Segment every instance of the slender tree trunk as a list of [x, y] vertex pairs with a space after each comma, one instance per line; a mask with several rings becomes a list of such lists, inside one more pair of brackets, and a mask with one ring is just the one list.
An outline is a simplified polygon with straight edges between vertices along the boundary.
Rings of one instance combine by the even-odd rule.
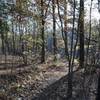
[[74, 35], [75, 21], [75, 9], [76, 5], [75, 4], [75, 0], [72, 2], [74, 2], [73, 11], [73, 24], [72, 31], [71, 44], [71, 50], [70, 48], [71, 52], [70, 50], [69, 63], [69, 69], [68, 76], [69, 74], [68, 81], [68, 89], [67, 96], [68, 94], [67, 98], [69, 99], [72, 97], [73, 85], [72, 87], [73, 81], [72, 83], [73, 77], [73, 55], [74, 57], [73, 52], [73, 43]]
[[69, 60], [68, 46], [68, 42], [67, 31], [67, 2], [69, 1], [64, 0], [64, 29], [63, 27], [63, 23], [61, 17], [59, 3], [59, 1], [57, 0], [58, 10], [59, 17], [61, 24], [62, 37], [63, 37], [65, 48], [65, 54], [67, 59]]
[[98, 0], [98, 10], [100, 14], [100, 0]]
[[14, 28], [14, 24], [12, 20], [12, 38], [13, 44], [12, 42], [13, 46], [13, 53], [15, 56], [15, 39]]
[[65, 54], [69, 61], [68, 47], [68, 42], [67, 29], [67, 5], [68, 1], [64, 0], [64, 28], [65, 26], [64, 31], [64, 35], [65, 39], [64, 37], [65, 50]]
[[5, 48], [4, 37], [3, 33], [1, 33], [2, 45], [2, 54], [5, 54]]
[[[67, 8], [67, 4], [66, 0], [65, 0], [64, 4], [65, 12], [64, 10], [65, 17], [65, 21], [64, 26], [65, 24], [65, 29], [64, 31], [62, 21], [59, 9], [59, 4], [58, 0], [57, 0], [58, 8], [59, 20], [60, 18], [61, 26], [62, 35], [65, 45], [65, 53], [67, 58], [68, 56], [69, 66], [69, 71], [68, 76], [69, 74], [68, 81], [68, 87], [67, 98], [64, 98], [67, 100], [71, 98], [72, 96], [72, 84], [73, 70], [73, 65], [75, 56], [75, 52], [77, 52], [75, 51], [74, 52], [74, 55], [73, 52], [73, 33], [72, 35], [71, 42], [71, 54], [70, 52], [71, 55], [68, 54], [68, 50], [67, 37], [67, 19], [66, 14], [67, 16], [67, 10], [66, 12]], [[74, 2], [73, 13], [73, 23], [72, 34], [73, 32], [74, 33], [75, 24], [74, 26], [75, 22], [75, 6], [76, 8], [75, 0], [72, 2]], [[77, 50], [76, 49], [78, 39], [78, 35], [77, 37], [76, 44], [74, 47], [74, 49], [75, 50]], [[63, 33], [63, 31], [65, 33], [65, 37]]]
[[84, 67], [84, 0], [80, 0], [80, 5], [79, 18], [79, 33], [80, 47], [80, 52], [79, 63], [80, 67]]
[[44, 29], [44, 10], [43, 6], [44, 8], [43, 4], [43, 0], [41, 0], [41, 17], [42, 21], [41, 25], [42, 23], [41, 28], [41, 35], [42, 41], [42, 45], [41, 58], [41, 63], [44, 63], [45, 61], [45, 42]]
[[[100, 100], [100, 71], [99, 73], [98, 84], [97, 91], [96, 100]], [[98, 48], [100, 51], [100, 18], [99, 21], [99, 48]], [[100, 3], [100, 0], [98, 0], [98, 10], [100, 14], [100, 5], [99, 7]]]
[[52, 4], [53, 16], [53, 44], [54, 56], [54, 62], [57, 58], [56, 59], [57, 50], [57, 46], [56, 33], [56, 22], [55, 9], [55, 0], [52, 0]]
[[89, 28], [89, 36], [88, 43], [87, 52], [86, 56], [87, 54], [86, 59], [86, 66], [88, 62], [87, 63], [89, 54], [89, 48], [91, 36], [91, 19], [92, 7], [92, 1], [94, 0], [91, 0], [90, 11], [90, 18], [89, 25], [90, 23]]
[[98, 28], [99, 32], [99, 38], [98, 36], [99, 40], [98, 39], [99, 42], [98, 52], [100, 50], [100, 18], [99, 21], [99, 30]]

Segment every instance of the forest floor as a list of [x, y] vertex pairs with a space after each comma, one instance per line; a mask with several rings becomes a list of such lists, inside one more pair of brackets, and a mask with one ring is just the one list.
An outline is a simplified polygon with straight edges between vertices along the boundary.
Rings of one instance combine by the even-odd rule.
[[37, 96], [38, 97], [33, 97], [33, 99], [32, 100], [95, 100], [96, 98], [95, 99], [97, 92], [96, 88], [97, 89], [98, 74], [97, 74], [94, 72], [90, 74], [85, 75], [85, 79], [84, 77], [83, 79], [84, 75], [82, 72], [84, 71], [80, 70], [78, 72], [77, 70], [74, 74], [73, 79], [73, 87], [72, 98], [68, 99], [67, 99], [68, 85], [67, 86], [68, 80], [68, 76], [66, 75], [59, 80], [49, 86], [43, 90], [44, 91]]
[[[42, 89], [43, 89], [49, 85], [53, 83], [57, 80], [58, 80], [67, 73], [68, 69], [67, 70], [67, 65], [66, 61], [62, 60], [55, 62], [57, 63], [52, 63], [52, 60], [50, 59], [44, 64], [36, 64], [24, 66], [24, 65], [19, 62], [22, 62], [21, 58], [17, 57], [13, 57], [11, 56], [7, 57], [7, 59], [3, 56], [2, 55], [2, 60], [0, 60], [0, 97], [2, 97], [2, 99], [9, 100], [9, 98], [12, 98], [12, 100], [16, 100], [18, 98], [26, 98], [30, 97], [30, 95], [34, 96], [39, 93], [40, 93]], [[13, 64], [12, 62], [13, 59]], [[6, 60], [6, 64], [5, 63]]]
[[[6, 70], [2, 67], [5, 66], [5, 65], [1, 64], [0, 75], [0, 100], [60, 100], [64, 100], [63, 97], [66, 97], [66, 92], [67, 88], [66, 83], [67, 83], [66, 76], [68, 73], [68, 63], [66, 60], [62, 59], [58, 60], [55, 64], [51, 59], [47, 59], [49, 60], [44, 64], [40, 64], [24, 66], [19, 66], [15, 69], [12, 67], [9, 67], [10, 64], [7, 65], [8, 66]], [[82, 76], [82, 72], [78, 71], [80, 72], [76, 72], [74, 76], [74, 86], [75, 86], [81, 91], [81, 89], [80, 89], [82, 85], [83, 80], [81, 76]], [[92, 82], [91, 81], [96, 80], [97, 80], [97, 75], [95, 74], [92, 75], [92, 80], [89, 79], [91, 79], [89, 74], [88, 76], [87, 76], [90, 83]], [[76, 63], [74, 66], [74, 71], [77, 70], [78, 63], [76, 61]], [[45, 95], [45, 99], [44, 99], [43, 95], [41, 98], [41, 94], [43, 93], [47, 93], [47, 95]], [[75, 89], [74, 94], [76, 95], [78, 95], [80, 92], [75, 92], [77, 90], [75, 87]], [[96, 86], [97, 85], [93, 86], [96, 90]], [[95, 100], [93, 99], [86, 99], [89, 100]], [[95, 84], [93, 83], [96, 82], [98, 81], [95, 81], [93, 82], [92, 83]], [[52, 89], [48, 90], [49, 87]], [[55, 91], [52, 92], [53, 88]], [[59, 84], [59, 80], [61, 80], [60, 82]], [[56, 84], [52, 86], [52, 84]], [[74, 99], [74, 100], [78, 100], [78, 99]], [[38, 98], [34, 98], [37, 97], [38, 95]], [[76, 84], [78, 83], [78, 86]], [[93, 89], [92, 89], [93, 91], [95, 90]], [[75, 93], [79, 93], [77, 94], [75, 94]], [[79, 99], [79, 100], [83, 100], [81, 99]], [[78, 82], [77, 81], [75, 80], [78, 80]], [[50, 93], [48, 92], [51, 91]], [[10, 69], [12, 68], [12, 70]], [[81, 82], [81, 86], [80, 84]], [[47, 90], [45, 90], [46, 88]], [[66, 78], [63, 78], [64, 77]], [[43, 96], [43, 99], [42, 98]], [[58, 99], [59, 98], [61, 99]]]

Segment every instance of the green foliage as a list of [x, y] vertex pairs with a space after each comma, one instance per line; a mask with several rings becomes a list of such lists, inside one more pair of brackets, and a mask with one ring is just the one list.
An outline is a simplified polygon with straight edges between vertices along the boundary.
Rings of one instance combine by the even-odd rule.
[[5, 2], [1, 0], [0, 3], [0, 33], [6, 33], [9, 29], [7, 23], [7, 14], [9, 10], [9, 5], [4, 3]]
[[8, 31], [9, 29], [9, 28], [6, 21], [0, 21], [0, 33], [3, 33]]
[[40, 35], [38, 35], [35, 37], [34, 37], [30, 34], [25, 34], [25, 36], [24, 34], [22, 38], [24, 42], [25, 41], [27, 44], [27, 46], [30, 50], [33, 46], [34, 43], [37, 47], [41, 48], [42, 43], [42, 39], [41, 39]]

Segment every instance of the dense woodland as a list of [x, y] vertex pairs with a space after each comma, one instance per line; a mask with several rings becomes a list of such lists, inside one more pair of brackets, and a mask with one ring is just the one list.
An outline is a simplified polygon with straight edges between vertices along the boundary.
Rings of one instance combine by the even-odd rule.
[[[100, 100], [100, 17], [100, 0], [0, 0], [0, 100]], [[98, 13], [99, 17], [95, 14]]]

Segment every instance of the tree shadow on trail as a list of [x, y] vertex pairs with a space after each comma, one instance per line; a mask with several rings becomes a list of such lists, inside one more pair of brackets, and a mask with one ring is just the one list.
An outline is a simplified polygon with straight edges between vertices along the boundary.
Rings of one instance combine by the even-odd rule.
[[[97, 74], [94, 72], [92, 75], [90, 74], [91, 75], [87, 74], [86, 77], [85, 81], [86, 87], [86, 88], [84, 91], [82, 88], [84, 81], [83, 76], [84, 74], [81, 69], [76, 69], [78, 70], [74, 71], [73, 84], [73, 97], [71, 99], [67, 99], [67, 95], [68, 85], [67, 86], [68, 80], [68, 75], [63, 76], [62, 78], [58, 80], [54, 83], [48, 86], [47, 88], [43, 89], [42, 93], [40, 93], [35, 97], [34, 97], [30, 100], [95, 100], [95, 95], [97, 83]], [[91, 91], [93, 92], [90, 92]]]

